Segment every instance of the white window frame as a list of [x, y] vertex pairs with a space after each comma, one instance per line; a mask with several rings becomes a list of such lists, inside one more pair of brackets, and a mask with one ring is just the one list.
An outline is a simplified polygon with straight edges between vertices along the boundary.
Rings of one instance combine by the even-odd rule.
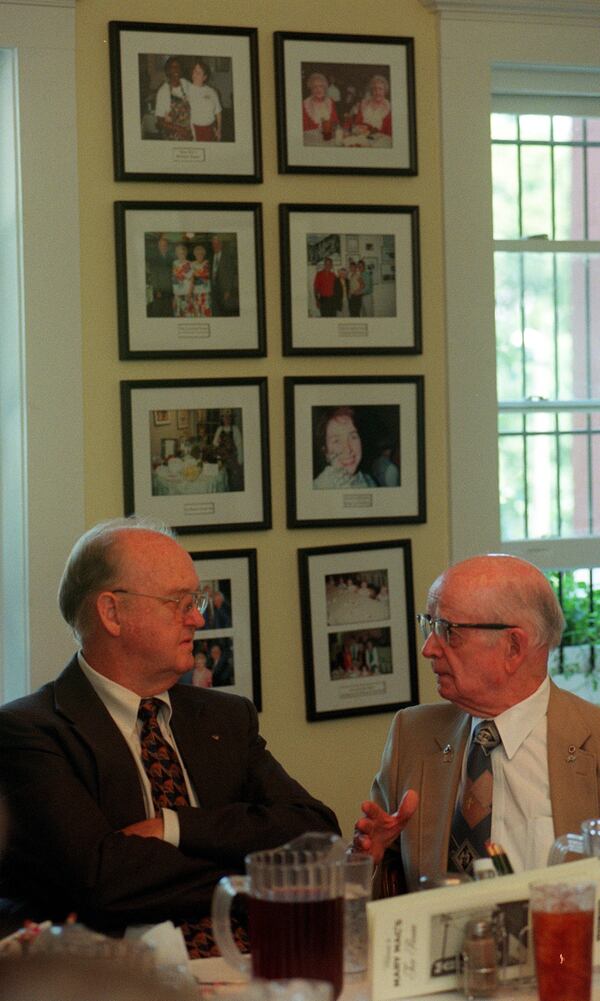
[[500, 549], [519, 554], [547, 570], [600, 565], [600, 539], [538, 540], [514, 543], [500, 542], [497, 451], [497, 418], [490, 128], [492, 71], [499, 65], [599, 68], [600, 5], [595, 0], [466, 0], [420, 0], [426, 8], [439, 14], [441, 119], [443, 171], [448, 385], [448, 440], [450, 500], [450, 546], [452, 560]]
[[66, 554], [84, 526], [84, 477], [75, 68], [75, 0], [0, 0], [0, 78], [4, 83], [2, 172], [0, 274], [0, 319], [3, 328], [0, 367], [0, 700], [17, 697], [56, 675], [73, 650], [73, 643], [56, 607], [56, 591]]

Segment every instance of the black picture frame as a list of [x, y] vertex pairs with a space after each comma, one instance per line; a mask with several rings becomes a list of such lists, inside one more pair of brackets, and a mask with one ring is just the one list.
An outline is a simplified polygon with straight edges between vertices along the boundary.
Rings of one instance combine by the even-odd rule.
[[[124, 512], [143, 514], [158, 518], [181, 533], [252, 530], [269, 529], [271, 525], [267, 377], [219, 379], [126, 380], [121, 382], [121, 398]], [[188, 427], [183, 434], [179, 428], [181, 411], [188, 412]], [[154, 415], [160, 413], [159, 427], [155, 424]], [[169, 424], [163, 423], [168, 414]]]
[[[120, 360], [209, 357], [257, 357], [266, 355], [262, 209], [261, 203], [116, 201], [114, 205], [119, 356]], [[193, 286], [196, 253], [205, 255], [198, 270], [199, 281]], [[174, 273], [182, 246], [187, 249], [179, 272]], [[207, 290], [201, 295], [193, 295], [194, 287]], [[187, 295], [175, 294], [176, 288]]]
[[[419, 207], [403, 205], [343, 205], [281, 204], [279, 208], [281, 257], [282, 349], [284, 355], [332, 355], [421, 354], [422, 343]], [[331, 295], [321, 298], [317, 296], [318, 281], [328, 266], [333, 277]], [[360, 283], [365, 294], [352, 295], [354, 279]]]
[[[262, 177], [257, 28], [122, 21], [110, 21], [109, 32], [114, 168], [114, 180], [225, 183], [259, 183]], [[193, 77], [193, 67], [198, 60], [205, 68], [195, 84]], [[179, 65], [176, 78], [167, 79], [166, 72], [176, 61]], [[212, 116], [212, 122], [201, 123]]]
[[394, 711], [419, 702], [411, 546], [410, 539], [298, 549], [298, 562], [302, 624], [306, 714], [308, 722]]
[[[414, 45], [414, 38], [398, 36], [279, 32], [274, 33], [279, 173], [381, 174], [413, 176], [417, 174], [417, 156]], [[313, 91], [320, 86], [323, 93]]]
[[[260, 643], [256, 548], [213, 551], [195, 551], [189, 552], [200, 578], [200, 589], [208, 599], [204, 628], [197, 631], [194, 640], [195, 668], [181, 678], [181, 683], [197, 684], [201, 687], [212, 687], [249, 698], [260, 713], [262, 706], [260, 655]], [[215, 645], [220, 647], [221, 653], [219, 657], [213, 655]], [[204, 667], [199, 654], [205, 654]], [[222, 682], [215, 684], [215, 669], [218, 673], [216, 680]]]
[[418, 376], [378, 376], [284, 377], [286, 440], [287, 525], [293, 527], [421, 523], [426, 520], [424, 396], [424, 377]]

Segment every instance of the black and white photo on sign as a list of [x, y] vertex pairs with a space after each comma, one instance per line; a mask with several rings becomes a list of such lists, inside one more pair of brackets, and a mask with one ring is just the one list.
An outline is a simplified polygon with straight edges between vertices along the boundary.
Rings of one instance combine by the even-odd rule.
[[280, 208], [281, 290], [284, 320], [283, 329], [283, 354], [415, 354], [421, 351], [421, 314], [419, 214], [417, 206], [403, 206], [282, 204]]
[[275, 73], [276, 79], [279, 171], [283, 173], [334, 173], [415, 175], [417, 170], [414, 59], [414, 39], [405, 37], [287, 32], [275, 32]]
[[216, 531], [270, 527], [270, 491], [266, 379], [240, 379], [122, 381], [121, 388], [125, 513], [142, 510], [181, 531]]
[[194, 667], [182, 677], [181, 682], [205, 688], [222, 688], [252, 700], [260, 712], [261, 706], [260, 647], [259, 642], [259, 616], [257, 590], [257, 562], [255, 549], [190, 552], [199, 580], [200, 590], [207, 603], [203, 614], [204, 624], [195, 634], [193, 651], [194, 655]]
[[258, 93], [257, 29], [113, 21], [109, 26], [113, 120], [113, 142], [116, 180], [218, 181], [257, 182], [262, 179]]
[[422, 376], [290, 377], [284, 379], [286, 433], [289, 446], [286, 453], [287, 509], [289, 527], [343, 524], [377, 524], [425, 521], [426, 515], [424, 445], [424, 381]]
[[217, 356], [260, 356], [266, 352], [262, 240], [262, 209], [260, 203], [170, 202], [116, 202], [114, 207], [117, 272], [117, 296], [119, 331], [119, 354], [121, 359]]
[[418, 702], [418, 693], [412, 575], [411, 548], [409, 539], [384, 542], [300, 549], [298, 553], [301, 603], [307, 720], [315, 720], [387, 711]]

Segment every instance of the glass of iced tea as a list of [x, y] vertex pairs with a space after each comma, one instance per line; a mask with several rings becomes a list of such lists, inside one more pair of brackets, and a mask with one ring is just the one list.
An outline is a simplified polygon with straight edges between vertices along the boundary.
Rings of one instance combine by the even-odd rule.
[[540, 1001], [590, 1001], [591, 992], [594, 914], [596, 887], [594, 883], [561, 883], [533, 883], [530, 888], [530, 901], [534, 954], [539, 996]]
[[[335, 999], [341, 993], [343, 981], [344, 893], [344, 849], [336, 850], [338, 838], [317, 834], [304, 835], [305, 847], [297, 847], [295, 842], [277, 849], [249, 854], [246, 859], [247, 876], [224, 877], [215, 888], [212, 911], [215, 937], [224, 959], [242, 973], [269, 980], [293, 978], [308, 978], [331, 983]], [[251, 959], [238, 952], [231, 935], [229, 918], [232, 901], [237, 894], [247, 895]]]

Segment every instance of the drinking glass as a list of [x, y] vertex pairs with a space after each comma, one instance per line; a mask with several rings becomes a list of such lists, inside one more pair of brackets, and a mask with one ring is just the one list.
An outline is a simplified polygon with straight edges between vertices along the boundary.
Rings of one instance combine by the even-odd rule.
[[367, 903], [371, 898], [371, 891], [373, 864], [371, 856], [364, 854], [354, 853], [346, 856], [345, 865], [344, 941], [344, 973], [360, 973], [368, 968], [368, 944]]
[[533, 883], [530, 888], [530, 906], [532, 922], [534, 954], [539, 996], [540, 1001], [590, 1001], [591, 990], [594, 912], [596, 888], [594, 883], [563, 883]]

